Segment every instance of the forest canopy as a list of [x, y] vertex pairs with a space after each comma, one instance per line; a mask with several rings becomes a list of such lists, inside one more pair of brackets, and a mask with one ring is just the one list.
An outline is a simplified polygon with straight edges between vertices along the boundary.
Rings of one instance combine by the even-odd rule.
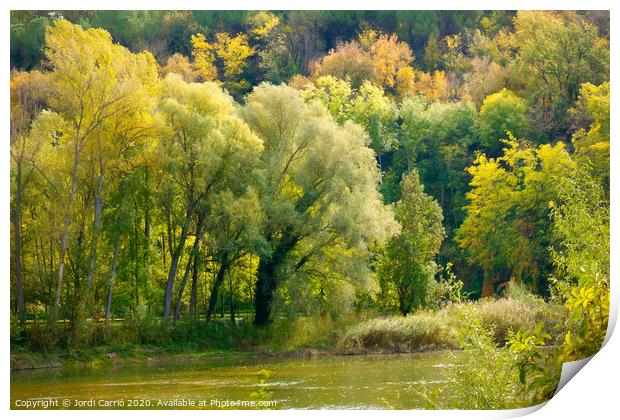
[[585, 334], [583, 322], [566, 323], [571, 345], [564, 348], [566, 357], [585, 354], [601, 336], [602, 314], [578, 312], [584, 300], [605, 304], [609, 269], [609, 15], [605, 12], [506, 11], [15, 11], [11, 12], [11, 310], [19, 326], [45, 319], [49, 329], [36, 343], [39, 349], [97, 343], [91, 320], [104, 320], [106, 338], [115, 319], [146, 329], [161, 324], [164, 331], [181, 319], [248, 318], [261, 327], [276, 321], [316, 316], [338, 317], [347, 313], [409, 314], [454, 300], [503, 297], [514, 284], [539, 298], [559, 302], [597, 328], [595, 339]]

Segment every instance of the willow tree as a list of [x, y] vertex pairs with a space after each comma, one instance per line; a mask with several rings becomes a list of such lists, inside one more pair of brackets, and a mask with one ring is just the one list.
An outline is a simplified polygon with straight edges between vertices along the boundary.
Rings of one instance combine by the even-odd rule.
[[[63, 280], [65, 259], [68, 246], [70, 228], [75, 207], [74, 202], [80, 186], [80, 174], [84, 166], [84, 154], [86, 149], [99, 150], [96, 193], [94, 193], [92, 230], [95, 238], [91, 243], [95, 244], [100, 224], [102, 193], [105, 170], [104, 160], [117, 158], [113, 154], [104, 157], [101, 153], [107, 153], [110, 146], [116, 150], [118, 143], [135, 135], [134, 130], [141, 130], [142, 124], [136, 124], [136, 119], [148, 112], [147, 105], [157, 78], [157, 67], [153, 56], [147, 52], [136, 54], [113, 42], [109, 33], [100, 29], [85, 29], [61, 19], [56, 21], [46, 31], [46, 57], [52, 69], [50, 76], [51, 84], [50, 107], [61, 118], [56, 131], [69, 155], [67, 159], [69, 185], [63, 185], [62, 203], [63, 213], [61, 242], [55, 295], [50, 315], [51, 321], [55, 318], [60, 302]], [[91, 261], [86, 286], [90, 287], [95, 260], [95, 248], [91, 248]]]
[[336, 121], [341, 124], [349, 120], [362, 126], [370, 138], [369, 147], [375, 151], [380, 167], [382, 166], [382, 157], [388, 152], [395, 149], [397, 144], [396, 138], [398, 115], [398, 111], [396, 107], [385, 94], [383, 88], [368, 81], [364, 81], [359, 87], [354, 89], [349, 82], [332, 76], [323, 76], [305, 88], [303, 95], [308, 101], [317, 100], [322, 103]]
[[[235, 183], [235, 178], [253, 167], [262, 149], [261, 140], [256, 137], [245, 123], [236, 115], [232, 98], [226, 94], [214, 83], [187, 83], [177, 74], [169, 74], [163, 81], [159, 112], [166, 122], [166, 128], [159, 145], [160, 169], [159, 176], [166, 180], [167, 188], [162, 192], [166, 208], [169, 244], [171, 259], [165, 291], [164, 321], [168, 320], [171, 308], [173, 288], [180, 261], [195, 217], [204, 220], [209, 211], [210, 198], [215, 194], [228, 188]], [[203, 226], [198, 221], [195, 231], [195, 242], [203, 233]]]
[[[306, 105], [299, 92], [289, 87], [262, 84], [248, 96], [242, 114], [245, 120], [263, 141], [265, 147], [260, 160], [260, 197], [266, 220], [263, 235], [268, 247], [260, 254], [255, 295], [256, 325], [264, 325], [270, 321], [274, 296], [278, 288], [284, 281], [322, 258], [331, 246], [350, 251], [341, 253], [341, 261], [351, 260], [355, 253], [366, 253], [372, 242], [384, 240], [395, 230], [396, 224], [390, 210], [384, 206], [377, 190], [379, 175], [373, 151], [368, 147], [369, 141], [361, 127], [349, 122], [340, 127], [319, 104]], [[332, 267], [321, 267], [329, 272]]]

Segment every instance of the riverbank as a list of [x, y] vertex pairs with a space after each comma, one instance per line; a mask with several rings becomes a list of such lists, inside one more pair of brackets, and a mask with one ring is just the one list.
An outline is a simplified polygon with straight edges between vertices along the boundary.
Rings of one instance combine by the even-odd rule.
[[305, 357], [334, 354], [323, 350], [307, 349], [301, 349], [294, 351], [277, 351], [279, 352], [260, 350], [254, 351], [232, 350], [225, 351], [219, 350], [182, 352], [149, 346], [137, 346], [129, 352], [118, 353], [110, 351], [109, 347], [91, 349], [78, 355], [59, 352], [55, 353], [41, 353], [18, 351], [11, 353], [11, 371], [42, 369], [60, 369], [66, 367], [94, 367], [101, 366], [146, 363], [156, 363], [164, 361], [180, 362], [204, 359], [213, 359], [229, 357]]
[[189, 362], [204, 359], [270, 357], [278, 358], [293, 357], [309, 357], [333, 355], [339, 354], [333, 351], [305, 348], [278, 351], [267, 349], [244, 350], [240, 349], [216, 350], [203, 350], [195, 349], [181, 350], [177, 348], [158, 347], [154, 346], [132, 346], [119, 351], [117, 346], [104, 346], [77, 352], [49, 352], [45, 353], [35, 352], [19, 349], [11, 352], [10, 371], [17, 371], [41, 369], [61, 369], [67, 367], [83, 367], [87, 368], [103, 366], [111, 366], [129, 364], [169, 362]]
[[[82, 346], [76, 349], [62, 348], [53, 348], [47, 351], [34, 351], [24, 345], [11, 346], [11, 367], [12, 371], [45, 368], [61, 368], [65, 366], [89, 366], [129, 364], [161, 360], [187, 360], [235, 356], [303, 357], [317, 355], [342, 355], [412, 353], [459, 348], [458, 336], [465, 318], [473, 316], [477, 317], [493, 331], [496, 344], [502, 347], [507, 332], [521, 329], [532, 330], [541, 322], [551, 337], [558, 337], [562, 314], [561, 309], [532, 296], [523, 296], [498, 299], [485, 299], [473, 302], [453, 303], [439, 309], [418, 311], [405, 317], [401, 316], [353, 315], [335, 320], [328, 318], [314, 319], [306, 318], [274, 324], [266, 328], [257, 329], [248, 321], [237, 324], [219, 321], [215, 325], [197, 321], [177, 324], [176, 339], [158, 342], [155, 334], [146, 342], [147, 335], [139, 335], [143, 341], [134, 343], [123, 343], [124, 334], [112, 335], [110, 343], [93, 346]], [[156, 326], [148, 326], [147, 333], [153, 330], [157, 331]]]

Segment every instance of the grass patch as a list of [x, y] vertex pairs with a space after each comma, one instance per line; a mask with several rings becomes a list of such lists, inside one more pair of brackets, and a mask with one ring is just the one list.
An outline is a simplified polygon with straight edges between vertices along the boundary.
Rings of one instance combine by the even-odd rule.
[[476, 314], [484, 324], [493, 327], [495, 343], [503, 346], [506, 333], [511, 329], [515, 331], [521, 327], [532, 330], [540, 321], [544, 324], [545, 330], [553, 336], [558, 336], [557, 325], [561, 322], [563, 311], [560, 307], [546, 303], [541, 299], [532, 297], [522, 298], [507, 297], [500, 299], [483, 299], [478, 301], [448, 305], [438, 310], [422, 310], [404, 317], [398, 316], [375, 318], [351, 327], [343, 335], [337, 347], [337, 351], [344, 354], [353, 354], [371, 352], [410, 352], [437, 349], [459, 349], [458, 331], [462, 328], [459, 321], [466, 314], [471, 313]]

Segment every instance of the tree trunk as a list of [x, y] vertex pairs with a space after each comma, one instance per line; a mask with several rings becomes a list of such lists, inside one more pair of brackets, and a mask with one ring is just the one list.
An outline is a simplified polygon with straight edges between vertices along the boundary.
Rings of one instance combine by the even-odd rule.
[[497, 275], [494, 277], [489, 276], [485, 275], [483, 280], [482, 291], [482, 297], [494, 297], [495, 295], [495, 290], [494, 286], [499, 280], [499, 276]]
[[17, 310], [21, 328], [25, 326], [25, 305], [23, 281], [22, 247], [21, 228], [21, 205], [22, 193], [21, 170], [21, 163], [17, 166], [16, 183], [16, 188], [15, 205], [13, 217], [15, 247], [14, 252], [15, 266], [16, 280]]
[[[71, 219], [70, 211], [66, 208], [63, 219], [63, 228], [61, 238], [61, 248], [59, 257], [58, 274], [54, 299], [48, 319], [48, 322], [52, 323], [56, 321], [58, 310], [60, 303], [63, 279], [64, 271], [64, 262], [67, 249], [68, 234], [69, 226]], [[69, 207], [73, 202], [75, 197], [77, 186], [77, 181], [79, 161], [79, 153], [80, 147], [76, 142], [70, 192], [67, 203]]]
[[112, 269], [110, 276], [108, 287], [106, 302], [105, 317], [105, 331], [107, 335], [109, 331], [109, 323], [110, 319], [111, 311], [112, 298], [113, 288], [115, 284], [117, 263], [120, 241], [120, 234], [116, 239], [114, 250]]
[[407, 314], [411, 311], [410, 306], [406, 301], [406, 294], [407, 296], [406, 290], [403, 289], [404, 286], [398, 288], [399, 308], [399, 310], [403, 316], [407, 316]]
[[171, 258], [171, 264], [165, 290], [164, 315], [164, 324], [166, 324], [170, 316], [173, 286], [178, 267], [178, 263], [186, 241], [188, 234], [189, 226], [193, 212], [193, 205], [187, 208], [184, 225], [182, 227], [181, 236], [177, 245]]
[[182, 298], [189, 274], [191, 269], [192, 261], [194, 254], [193, 253], [189, 255], [186, 267], [181, 284], [178, 291], [177, 296], [173, 321], [174, 326], [179, 317], [180, 313], [180, 309], [182, 301]]
[[174, 321], [176, 322], [179, 317], [181, 300], [185, 287], [189, 271], [191, 267], [190, 265], [193, 260], [193, 269], [191, 295], [189, 309], [190, 315], [192, 315], [194, 310], [196, 295], [196, 290], [198, 263], [201, 239], [203, 234], [203, 230], [204, 222], [206, 218], [206, 214], [199, 214], [195, 235], [195, 240], [192, 249], [191, 257], [189, 258], [186, 270], [176, 303]]
[[230, 313], [231, 323], [235, 323], [234, 301], [233, 287], [231, 275], [229, 277], [229, 281], [230, 307]]
[[99, 233], [102, 208], [102, 193], [105, 171], [101, 159], [99, 162], [99, 174], [96, 192], [94, 198], [94, 218], [92, 228], [92, 234], [90, 250], [90, 257], [89, 266], [86, 279], [86, 284], [84, 288], [83, 294], [77, 294], [80, 301], [76, 302], [77, 308], [75, 314], [74, 337], [78, 337], [82, 323], [85, 317], [85, 310], [88, 304], [89, 296], [93, 281], [96, 262], [98, 234]]
[[271, 303], [276, 287], [276, 283], [274, 271], [275, 265], [272, 260], [261, 259], [259, 263], [257, 274], [257, 280], [255, 294], [255, 316], [254, 323], [259, 326], [266, 325], [269, 321], [271, 310]]
[[[226, 272], [229, 268], [229, 264], [228, 253], [224, 252], [220, 259], [220, 266], [217, 273], [216, 277], [212, 286], [206, 317], [207, 321], [209, 321], [215, 312], [220, 288], [224, 280]], [[221, 308], [225, 306], [222, 298]]]
[[103, 187], [105, 170], [104, 171], [103, 163], [100, 161], [99, 165], [100, 169], [98, 183], [94, 201], [94, 212], [93, 231], [91, 245], [91, 254], [88, 274], [87, 275], [86, 289], [84, 299], [84, 303], [88, 299], [88, 295], [92, 286], [96, 261], [96, 255], [98, 235], [100, 227], [100, 223], [102, 208], [102, 191]]
[[190, 298], [189, 311], [190, 317], [194, 316], [196, 312], [197, 294], [197, 285], [199, 266], [200, 253], [198, 249], [198, 251], [194, 256], [194, 261], [192, 273], [192, 282]]
[[291, 235], [290, 231], [286, 232], [271, 256], [267, 258], [261, 258], [258, 268], [255, 296], [255, 315], [254, 324], [260, 326], [270, 323], [271, 305], [277, 286], [276, 270], [285, 259], [288, 254], [295, 246], [299, 240], [299, 236]]

